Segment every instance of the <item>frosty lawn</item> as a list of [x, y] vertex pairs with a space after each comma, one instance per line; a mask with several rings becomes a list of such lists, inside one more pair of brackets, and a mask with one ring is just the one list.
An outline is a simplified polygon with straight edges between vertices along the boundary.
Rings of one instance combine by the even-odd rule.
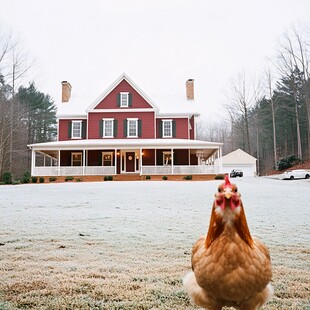
[[[192, 243], [202, 234], [206, 233], [214, 194], [220, 181], [197, 182], [144, 181], [140, 182], [123, 182], [34, 184], [14, 186], [0, 186], [0, 309], [30, 308], [37, 309], [198, 309], [191, 305], [182, 288], [181, 279], [190, 267], [190, 255]], [[310, 299], [310, 232], [309, 228], [310, 208], [310, 180], [284, 181], [264, 178], [232, 179], [238, 186], [242, 196], [251, 233], [261, 238], [270, 248], [274, 269], [273, 284], [275, 288], [275, 298], [263, 309], [309, 309]]]

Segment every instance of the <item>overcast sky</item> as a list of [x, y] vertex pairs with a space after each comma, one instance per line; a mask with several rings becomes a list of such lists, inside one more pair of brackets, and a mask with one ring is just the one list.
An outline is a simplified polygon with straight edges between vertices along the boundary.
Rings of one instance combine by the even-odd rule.
[[0, 34], [12, 34], [32, 61], [32, 68], [27, 77], [35, 81], [40, 91], [50, 94], [57, 103], [60, 99], [61, 81], [66, 80], [71, 83], [73, 96], [86, 99], [86, 107], [124, 72], [151, 98], [166, 96], [185, 96], [185, 81], [189, 78], [195, 79], [195, 97], [203, 106], [199, 112], [205, 115], [221, 115], [222, 105], [228, 101], [223, 94], [230, 80], [241, 72], [259, 76], [265, 67], [267, 58], [273, 56], [277, 47], [277, 41], [285, 31], [293, 25], [310, 25], [310, 0], [168, 0], [44, 0], [0, 0]]

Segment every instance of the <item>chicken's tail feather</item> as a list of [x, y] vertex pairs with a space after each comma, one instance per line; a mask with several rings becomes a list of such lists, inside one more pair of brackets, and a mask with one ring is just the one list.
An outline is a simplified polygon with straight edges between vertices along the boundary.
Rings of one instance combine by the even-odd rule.
[[208, 309], [217, 309], [216, 306], [216, 302], [209, 297], [206, 292], [201, 288], [197, 282], [194, 272], [190, 271], [192, 272], [187, 273], [183, 279], [183, 283], [185, 290], [188, 294], [191, 300], [191, 302], [201, 307]]

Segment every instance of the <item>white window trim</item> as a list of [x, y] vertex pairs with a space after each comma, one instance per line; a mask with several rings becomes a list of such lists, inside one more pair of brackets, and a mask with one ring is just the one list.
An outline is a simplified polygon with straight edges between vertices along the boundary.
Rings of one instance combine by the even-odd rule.
[[[103, 130], [102, 134], [102, 138], [113, 138], [114, 136], [114, 118], [104, 118], [102, 119], [103, 123], [102, 130]], [[106, 136], [105, 133], [105, 121], [112, 121], [112, 135], [110, 136]]]
[[[113, 167], [113, 152], [102, 152], [102, 166], [104, 166], [104, 155], [110, 155], [111, 157], [111, 163], [111, 167]], [[110, 166], [106, 166], [106, 167], [110, 167]]]
[[[127, 118], [127, 138], [137, 138], [138, 136], [138, 118]], [[136, 123], [136, 135], [134, 136], [130, 136], [129, 133], [130, 132], [129, 127], [129, 121], [135, 121]]]
[[[82, 137], [82, 121], [80, 120], [78, 121], [72, 121], [71, 128], [71, 139], [81, 139]], [[73, 137], [73, 130], [74, 124], [77, 124], [75, 123], [80, 123], [80, 130], [79, 137]]]
[[[162, 120], [162, 137], [165, 138], [171, 138], [173, 137], [172, 128], [172, 119], [166, 119]], [[172, 134], [168, 135], [165, 135], [164, 128], [164, 124], [165, 122], [169, 122], [170, 124], [170, 133]]]
[[[129, 92], [120, 92], [120, 105], [121, 109], [123, 107], [129, 107]], [[122, 95], [126, 95], [126, 105], [122, 105]]]
[[[83, 153], [81, 152], [72, 152], [71, 155], [71, 166], [73, 166], [73, 159], [74, 155], [80, 155], [81, 157], [81, 165], [79, 166], [83, 166]], [[79, 167], [78, 165], [77, 167]]]

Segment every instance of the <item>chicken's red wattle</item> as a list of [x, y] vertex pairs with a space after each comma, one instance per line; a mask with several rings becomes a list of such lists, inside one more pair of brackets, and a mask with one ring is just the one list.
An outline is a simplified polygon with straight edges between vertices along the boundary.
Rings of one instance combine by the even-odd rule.
[[232, 198], [230, 200], [230, 207], [233, 212], [239, 205], [239, 200], [236, 196], [232, 196]]
[[[217, 199], [216, 200], [217, 206], [219, 206], [224, 210], [226, 206], [227, 205], [229, 204], [230, 207], [233, 212], [239, 205], [239, 201], [238, 197], [234, 196], [233, 196], [229, 199], [225, 198], [221, 196]], [[229, 203], [226, 201], [229, 200]]]

